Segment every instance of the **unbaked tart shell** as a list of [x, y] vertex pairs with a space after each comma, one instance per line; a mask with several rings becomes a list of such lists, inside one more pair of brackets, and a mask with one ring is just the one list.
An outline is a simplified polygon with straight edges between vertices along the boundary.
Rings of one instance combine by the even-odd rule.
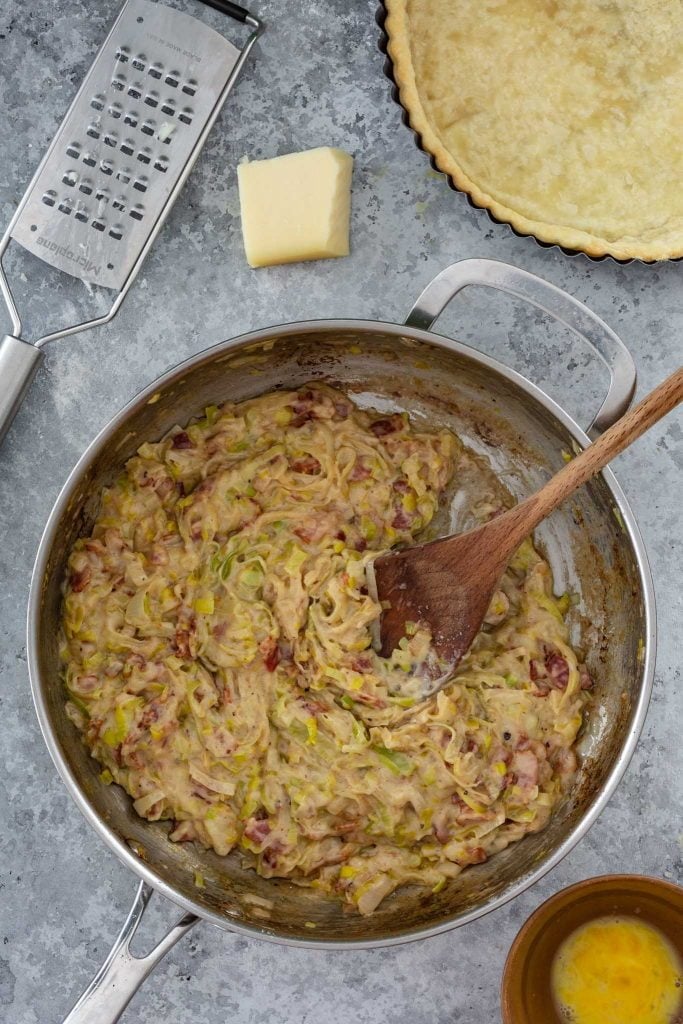
[[650, 262], [683, 257], [683, 4], [676, 0], [527, 0], [385, 0], [377, 13], [392, 77], [408, 122], [436, 169], [446, 174], [454, 188], [467, 194], [473, 205], [487, 210], [494, 220], [509, 224], [518, 234], [534, 236], [539, 242], [595, 257]]

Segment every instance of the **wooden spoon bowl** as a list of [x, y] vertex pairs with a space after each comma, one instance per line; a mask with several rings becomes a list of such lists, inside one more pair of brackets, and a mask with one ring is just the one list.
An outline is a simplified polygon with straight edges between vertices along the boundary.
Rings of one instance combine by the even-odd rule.
[[374, 561], [369, 579], [384, 607], [380, 623], [380, 649], [383, 656], [389, 656], [406, 633], [406, 623], [426, 623], [431, 629], [433, 646], [448, 668], [434, 688], [444, 685], [478, 633], [501, 578], [514, 552], [535, 527], [577, 489], [683, 400], [683, 368], [680, 368], [588, 447], [566, 465], [538, 492], [491, 521], [471, 531], [384, 555]]

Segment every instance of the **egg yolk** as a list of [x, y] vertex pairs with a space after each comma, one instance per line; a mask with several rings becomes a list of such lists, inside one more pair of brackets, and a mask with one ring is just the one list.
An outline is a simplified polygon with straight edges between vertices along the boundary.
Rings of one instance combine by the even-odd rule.
[[626, 918], [599, 918], [579, 928], [568, 937], [559, 949], [552, 966], [552, 987], [558, 1010], [563, 1018], [572, 1024], [670, 1024], [681, 1004], [683, 966], [675, 951], [657, 930], [639, 920]]

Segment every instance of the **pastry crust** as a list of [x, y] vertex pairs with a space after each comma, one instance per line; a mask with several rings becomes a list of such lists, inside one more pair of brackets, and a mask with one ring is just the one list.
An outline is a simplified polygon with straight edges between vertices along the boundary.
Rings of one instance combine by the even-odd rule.
[[479, 0], [386, 0], [388, 49], [401, 99], [412, 127], [440, 170], [479, 205], [524, 234], [594, 256], [652, 261], [683, 256], [683, 191], [681, 184], [683, 109], [683, 4], [678, 0]]

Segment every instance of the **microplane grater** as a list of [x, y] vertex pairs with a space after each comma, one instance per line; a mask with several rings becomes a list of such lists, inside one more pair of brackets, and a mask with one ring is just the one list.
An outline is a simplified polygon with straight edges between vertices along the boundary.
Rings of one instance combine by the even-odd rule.
[[[253, 29], [241, 51], [216, 30], [182, 11], [148, 0], [126, 0], [39, 166], [0, 243], [0, 287], [13, 323], [13, 333], [0, 341], [0, 441], [4, 435], [37, 368], [43, 347], [51, 341], [110, 321], [117, 312], [153, 242], [166, 219], [252, 47], [263, 30], [263, 22], [230, 0], [202, 0], [209, 5]], [[1, 261], [11, 239], [50, 265], [86, 282], [118, 291], [108, 314], [58, 330], [32, 343], [21, 339], [21, 320]]]

